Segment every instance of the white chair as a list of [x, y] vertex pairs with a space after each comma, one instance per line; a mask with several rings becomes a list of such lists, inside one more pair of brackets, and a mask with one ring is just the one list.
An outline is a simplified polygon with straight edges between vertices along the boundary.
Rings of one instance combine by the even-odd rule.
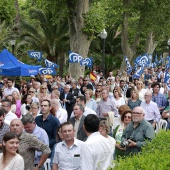
[[157, 123], [156, 124], [156, 128], [155, 132], [158, 133], [161, 129], [166, 130], [167, 128], [167, 121], [162, 119], [159, 119], [161, 120]]
[[51, 160], [49, 158], [44, 162], [44, 166], [45, 170], [51, 170], [51, 168], [50, 164]]

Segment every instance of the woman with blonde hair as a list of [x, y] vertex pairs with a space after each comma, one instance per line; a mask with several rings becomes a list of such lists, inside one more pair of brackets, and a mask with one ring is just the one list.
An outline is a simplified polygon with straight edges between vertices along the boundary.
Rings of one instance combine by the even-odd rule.
[[48, 93], [48, 90], [47, 85], [43, 84], [40, 86], [40, 92], [38, 96], [38, 98], [41, 104], [41, 101], [46, 100], [51, 100], [51, 94]]
[[139, 94], [139, 99], [142, 101], [144, 101], [144, 96], [146, 92], [146, 89], [143, 88], [143, 82], [142, 81], [138, 81], [136, 85], [137, 90]]
[[14, 98], [16, 102], [16, 111], [15, 113], [19, 119], [21, 115], [21, 96], [17, 91], [13, 91], [12, 94], [12, 95]]
[[139, 94], [137, 90], [133, 88], [131, 91], [131, 97], [128, 101], [128, 106], [129, 106], [132, 111], [135, 107], [140, 106], [141, 102], [142, 102], [139, 98]]
[[18, 152], [19, 142], [18, 136], [13, 132], [7, 132], [4, 136], [2, 142], [2, 153], [0, 153], [0, 170], [24, 170], [24, 161], [22, 157], [16, 152]]

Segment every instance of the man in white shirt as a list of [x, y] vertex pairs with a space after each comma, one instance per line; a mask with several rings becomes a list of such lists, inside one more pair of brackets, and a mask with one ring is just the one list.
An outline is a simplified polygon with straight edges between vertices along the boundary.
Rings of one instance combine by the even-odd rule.
[[13, 86], [13, 81], [14, 83], [13, 79], [8, 78], [7, 82], [7, 86], [4, 90], [3, 95], [3, 97], [5, 97], [12, 94], [13, 91], [15, 91], [19, 93], [19, 90]]
[[4, 122], [8, 124], [9, 126], [12, 120], [17, 118], [16, 113], [15, 115], [12, 111], [11, 113], [11, 108], [12, 104], [10, 100], [6, 99], [2, 100], [2, 107], [5, 111], [5, 118]]
[[59, 120], [61, 125], [62, 124], [65, 122], [67, 122], [67, 111], [61, 107], [61, 105], [59, 101], [60, 100], [54, 99], [52, 99], [51, 102], [52, 109], [55, 111], [55, 115]]
[[156, 122], [158, 123], [161, 117], [159, 109], [156, 103], [152, 101], [152, 93], [148, 91], [147, 91], [144, 96], [145, 100], [145, 101], [142, 102], [140, 106], [144, 109], [145, 113], [145, 115], [144, 119], [151, 123], [154, 128], [156, 127]]
[[[82, 149], [84, 145], [84, 142], [74, 138], [74, 134], [75, 132], [73, 126], [70, 122], [66, 122], [61, 125], [61, 132], [64, 140], [56, 145], [55, 150], [53, 161], [53, 163], [52, 170], [81, 170]], [[85, 157], [84, 159], [86, 159]], [[88, 170], [87, 168], [86, 170]]]
[[84, 121], [84, 128], [88, 137], [86, 141], [85, 140], [85, 144], [82, 149], [82, 170], [107, 170], [111, 163], [113, 155], [112, 154], [110, 145], [108, 139], [104, 137], [98, 132], [99, 126], [99, 118], [95, 115], [91, 114], [87, 116], [86, 117]]

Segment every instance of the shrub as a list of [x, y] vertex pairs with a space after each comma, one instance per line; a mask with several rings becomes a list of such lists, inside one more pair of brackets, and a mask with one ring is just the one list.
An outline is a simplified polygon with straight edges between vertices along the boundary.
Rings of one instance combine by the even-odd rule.
[[118, 159], [118, 160], [113, 162], [114, 165], [115, 163], [115, 166], [116, 167], [108, 169], [110, 170], [114, 169], [115, 170], [127, 170], [125, 169], [134, 170], [169, 170], [170, 168], [170, 131], [160, 131], [156, 137], [156, 138], [152, 140], [153, 141], [149, 143], [144, 147], [142, 148], [142, 152], [139, 154], [132, 157], [128, 157], [124, 159]]

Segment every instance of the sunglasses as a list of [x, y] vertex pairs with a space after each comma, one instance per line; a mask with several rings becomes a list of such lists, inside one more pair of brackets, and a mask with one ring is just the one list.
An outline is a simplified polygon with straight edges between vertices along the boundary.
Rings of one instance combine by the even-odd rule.
[[131, 118], [131, 116], [124, 116], [124, 118], [132, 119]]
[[34, 93], [34, 91], [29, 91], [29, 93]]
[[96, 92], [102, 92], [97, 90], [96, 90]]
[[85, 80], [83, 81], [87, 81], [89, 80]]
[[41, 88], [44, 89], [48, 89], [46, 88]]
[[113, 92], [117, 92], [119, 91], [115, 91]]

